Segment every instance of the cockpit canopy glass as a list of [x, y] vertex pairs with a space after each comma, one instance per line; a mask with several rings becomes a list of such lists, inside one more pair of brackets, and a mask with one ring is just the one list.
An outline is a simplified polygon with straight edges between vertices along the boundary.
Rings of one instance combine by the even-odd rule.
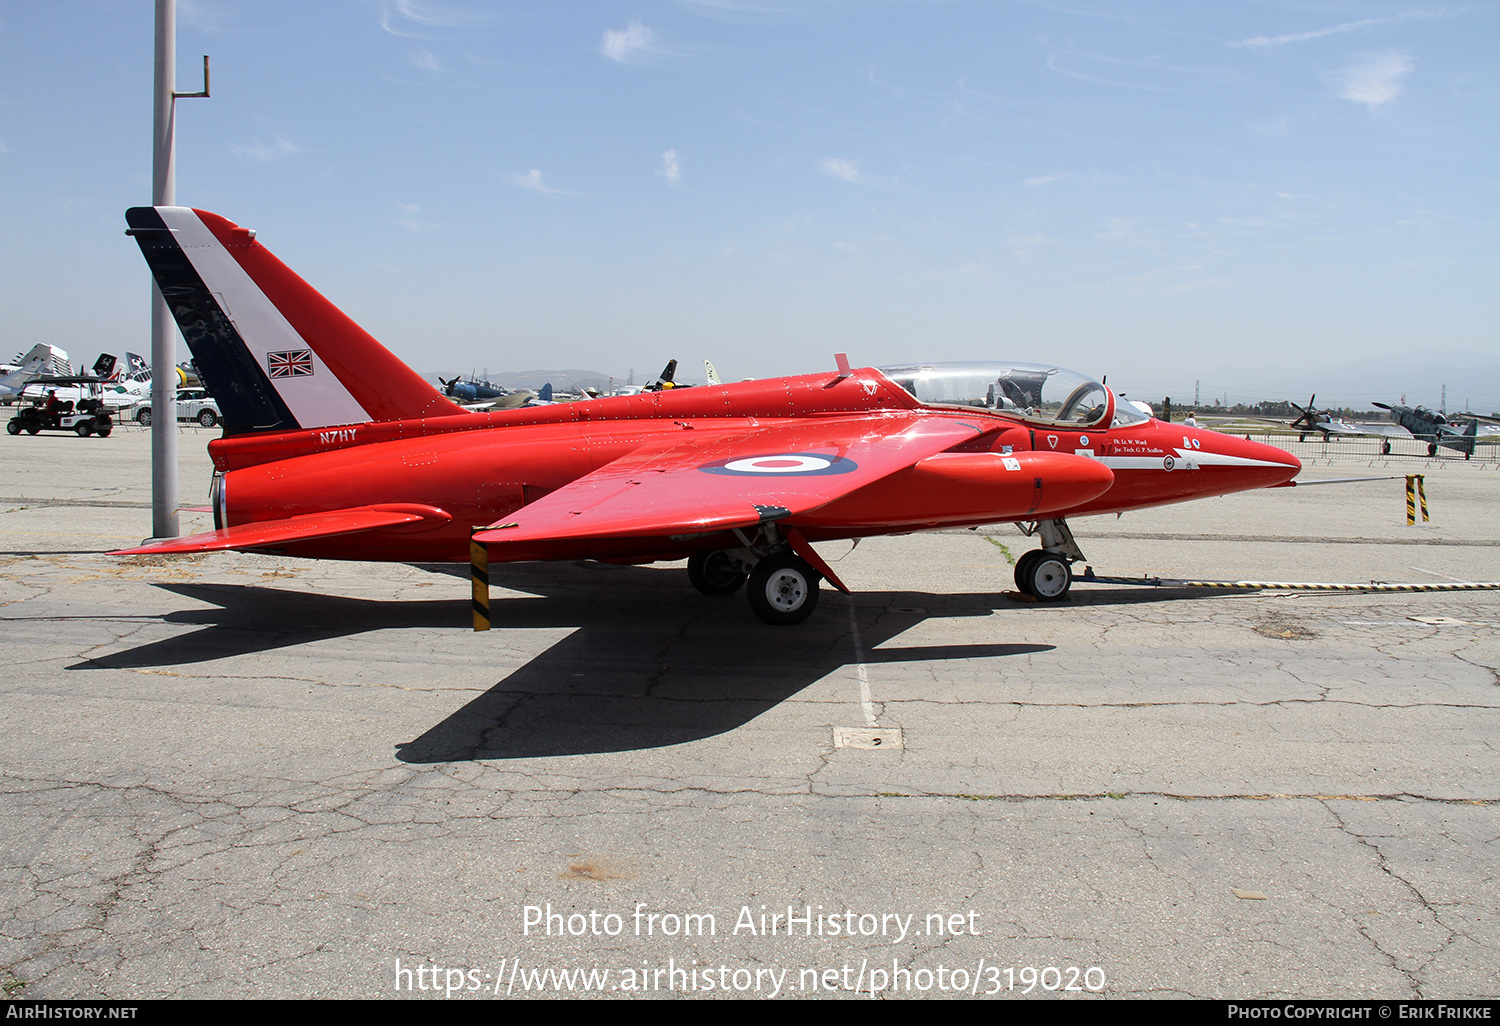
[[1011, 412], [1027, 420], [1074, 426], [1099, 427], [1109, 411], [1109, 394], [1104, 386], [1080, 373], [1044, 364], [966, 362], [893, 366], [878, 369], [925, 404], [979, 407]]

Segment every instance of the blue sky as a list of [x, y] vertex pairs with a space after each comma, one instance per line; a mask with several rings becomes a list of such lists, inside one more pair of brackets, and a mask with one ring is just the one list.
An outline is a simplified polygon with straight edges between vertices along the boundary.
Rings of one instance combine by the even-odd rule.
[[[1043, 360], [1101, 375], [1133, 395], [1284, 397], [1355, 403], [1408, 399], [1500, 409], [1500, 338], [1496, 317], [1500, 5], [1381, 2], [901, 2], [897, 0], [662, 0], [536, 3], [387, 0], [178, 0], [178, 90], [198, 89], [202, 53], [213, 57], [213, 98], [179, 101], [177, 199], [255, 228], [261, 241], [413, 366], [428, 373], [575, 366], [644, 379], [676, 356], [693, 377], [710, 357], [726, 379], [821, 370], [842, 350], [857, 364], [993, 358]], [[147, 271], [123, 230], [123, 209], [150, 201], [151, 0], [0, 0], [0, 347], [4, 356], [47, 340], [90, 362], [99, 350], [148, 352]]]

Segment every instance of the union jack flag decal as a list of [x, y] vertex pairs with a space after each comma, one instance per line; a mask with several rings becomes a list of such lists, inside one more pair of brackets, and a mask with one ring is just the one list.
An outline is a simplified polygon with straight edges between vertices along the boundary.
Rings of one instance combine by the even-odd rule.
[[314, 372], [313, 355], [310, 349], [272, 353], [267, 354], [267, 360], [269, 375], [271, 379], [295, 376], [311, 376]]

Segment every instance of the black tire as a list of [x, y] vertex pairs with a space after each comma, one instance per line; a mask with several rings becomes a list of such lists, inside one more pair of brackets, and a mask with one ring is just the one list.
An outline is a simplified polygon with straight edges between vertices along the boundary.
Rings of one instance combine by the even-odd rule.
[[110, 435], [112, 431], [112, 426], [106, 426], [98, 429], [97, 431], [97, 435], [102, 438]]
[[211, 428], [215, 426], [217, 422], [217, 418], [214, 412], [208, 409], [204, 409], [197, 415], [197, 421], [202, 427]]
[[26, 430], [30, 435], [37, 435], [41, 429], [40, 426], [34, 425], [27, 425]]
[[1381, 449], [1382, 455], [1390, 455], [1391, 451], [1391, 446], [1390, 441], [1386, 440], [1381, 443]]
[[794, 625], [802, 622], [810, 616], [818, 604], [820, 576], [809, 564], [795, 555], [784, 553], [763, 559], [750, 571], [747, 595], [751, 608], [764, 622], [774, 625]]
[[693, 553], [688, 562], [688, 577], [693, 586], [701, 593], [712, 596], [729, 595], [739, 590], [746, 582], [749, 575], [739, 569], [737, 564], [722, 550]]
[[1020, 557], [1016, 564], [1014, 577], [1017, 588], [1024, 594], [1035, 596], [1030, 583], [1030, 567], [1042, 554], [1040, 550], [1029, 550]]
[[18, 435], [21, 431], [21, 426], [13, 419], [7, 423], [7, 430], [10, 435]]
[[1428, 456], [1433, 457], [1437, 455], [1438, 447], [1436, 443], [1429, 443], [1428, 448]]
[[78, 436], [82, 438], [88, 438], [93, 432], [93, 424], [88, 421], [82, 421], [77, 424], [74, 429]]
[[143, 427], [150, 427], [152, 422], [152, 410], [149, 408], [144, 408], [138, 411], [135, 418], [138, 424]]
[[1017, 565], [1017, 581], [1023, 591], [1042, 602], [1062, 601], [1067, 595], [1072, 583], [1072, 576], [1069, 562], [1065, 557], [1043, 550], [1037, 550], [1026, 554]]

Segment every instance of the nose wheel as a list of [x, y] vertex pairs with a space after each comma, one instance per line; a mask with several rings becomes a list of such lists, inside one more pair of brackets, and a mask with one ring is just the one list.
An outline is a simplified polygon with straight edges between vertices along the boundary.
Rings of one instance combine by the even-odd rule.
[[1030, 550], [1018, 560], [1015, 569], [1015, 581], [1019, 590], [1043, 602], [1063, 601], [1072, 585], [1072, 575], [1069, 562], [1065, 557], [1043, 550]]
[[789, 552], [765, 557], [757, 563], [749, 575], [747, 595], [752, 610], [764, 621], [773, 625], [792, 625], [804, 622], [812, 613], [818, 604], [820, 575], [805, 561]]

